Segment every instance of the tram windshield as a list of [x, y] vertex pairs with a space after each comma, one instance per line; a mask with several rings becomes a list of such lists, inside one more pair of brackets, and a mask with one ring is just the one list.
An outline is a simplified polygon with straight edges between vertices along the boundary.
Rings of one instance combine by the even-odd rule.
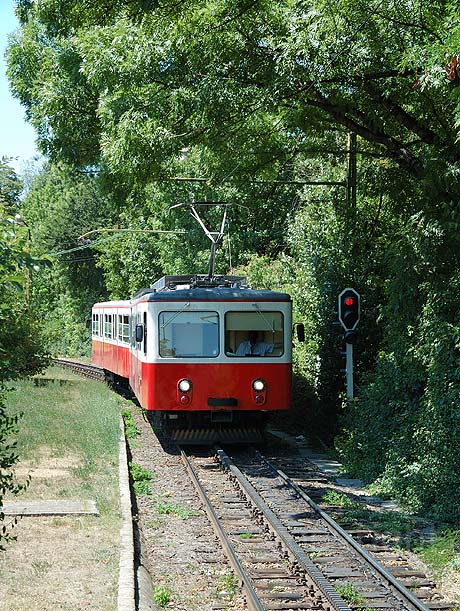
[[159, 313], [159, 352], [162, 357], [176, 358], [217, 357], [219, 353], [219, 318], [217, 312], [203, 311], [188, 311], [180, 310], [163, 312]]
[[279, 312], [257, 310], [253, 311], [227, 312], [225, 316], [225, 351], [227, 356], [234, 357], [281, 357], [284, 352], [283, 314]]

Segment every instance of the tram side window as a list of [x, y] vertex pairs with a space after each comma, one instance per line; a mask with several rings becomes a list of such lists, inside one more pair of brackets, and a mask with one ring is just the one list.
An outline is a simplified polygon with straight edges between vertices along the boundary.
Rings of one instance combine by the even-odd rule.
[[104, 314], [104, 337], [108, 338], [112, 338], [112, 315], [108, 314]]
[[118, 315], [118, 340], [123, 343], [129, 343], [129, 316], [125, 315]]
[[284, 352], [283, 312], [255, 310], [257, 311], [238, 311], [227, 312], [225, 316], [225, 352], [227, 356], [234, 357], [281, 357]]
[[159, 352], [161, 357], [192, 358], [213, 358], [219, 355], [219, 318], [217, 312], [203, 311], [167, 311], [159, 314]]
[[93, 313], [92, 318], [92, 335], [97, 336], [101, 335], [100, 334], [99, 329], [99, 314]]

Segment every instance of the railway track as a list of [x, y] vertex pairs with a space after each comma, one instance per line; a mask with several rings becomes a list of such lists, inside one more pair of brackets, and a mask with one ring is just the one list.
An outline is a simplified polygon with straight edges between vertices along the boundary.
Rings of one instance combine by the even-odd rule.
[[[388, 543], [392, 537], [379, 531], [378, 525], [385, 516], [391, 520], [392, 511], [378, 510], [382, 502], [372, 498], [367, 502], [353, 503], [358, 519], [353, 518], [353, 512], [342, 506], [327, 505], [325, 514], [315, 502], [322, 504], [325, 493], [338, 488], [334, 483], [328, 480], [323, 473], [319, 472], [317, 466], [304, 458], [292, 456], [275, 456], [271, 459], [274, 463], [273, 467], [283, 479], [290, 480], [292, 485], [318, 513], [328, 520], [331, 512], [350, 529], [344, 534], [351, 538], [351, 545], [357, 545], [372, 562], [376, 560], [391, 576], [425, 604], [427, 608], [434, 610], [458, 609], [458, 604], [446, 600], [439, 592], [434, 581], [410, 554]], [[423, 538], [423, 524], [417, 527], [413, 523], [412, 531], [404, 536], [420, 542]], [[377, 531], [372, 526], [373, 522], [377, 525]], [[398, 522], [398, 512], [394, 516]]]
[[96, 366], [78, 361], [70, 359], [62, 358], [56, 358], [52, 360], [55, 364], [72, 370], [72, 371], [85, 377], [101, 381], [105, 381], [105, 374], [104, 370]]
[[399, 573], [405, 578], [419, 575], [412, 570], [393, 568], [398, 576], [383, 566], [313, 502], [287, 475], [257, 452], [237, 452], [232, 459], [219, 447], [216, 457], [202, 456], [192, 458], [182, 449], [182, 458], [234, 569], [242, 583], [250, 609], [271, 610], [327, 609], [331, 610], [366, 609], [425, 611], [449, 607], [432, 601], [423, 602], [400, 582]]
[[314, 566], [310, 563], [307, 569], [290, 558], [280, 539], [266, 533], [264, 520], [257, 509], [247, 500], [240, 487], [236, 486], [225, 470], [212, 456], [192, 457], [182, 448], [182, 459], [202, 501], [209, 518], [220, 540], [245, 593], [248, 607], [251, 611], [264, 611], [305, 610], [309, 609], [324, 610], [350, 611], [350, 608]]

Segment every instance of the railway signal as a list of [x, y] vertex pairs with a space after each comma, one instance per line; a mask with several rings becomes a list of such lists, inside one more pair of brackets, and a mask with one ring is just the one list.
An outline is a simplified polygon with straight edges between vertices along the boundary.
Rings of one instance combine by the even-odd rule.
[[356, 335], [356, 327], [360, 319], [360, 295], [352, 288], [346, 288], [338, 295], [338, 314], [340, 322], [345, 331], [344, 337], [346, 345], [346, 369], [347, 391], [347, 398], [352, 399], [354, 395], [353, 388], [353, 345]]
[[345, 288], [340, 294], [338, 300], [338, 304], [339, 320], [346, 332], [354, 331], [360, 319], [360, 295], [352, 288]]

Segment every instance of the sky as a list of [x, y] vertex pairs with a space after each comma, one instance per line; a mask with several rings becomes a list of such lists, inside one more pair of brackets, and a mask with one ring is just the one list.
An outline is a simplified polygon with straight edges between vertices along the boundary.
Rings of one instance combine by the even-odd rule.
[[18, 28], [18, 23], [14, 11], [15, 4], [14, 0], [0, 0], [0, 157], [5, 156], [14, 158], [11, 164], [19, 174], [23, 164], [38, 154], [35, 143], [35, 134], [33, 128], [25, 121], [25, 112], [19, 101], [12, 97], [6, 75], [6, 64], [4, 56], [9, 34]]

